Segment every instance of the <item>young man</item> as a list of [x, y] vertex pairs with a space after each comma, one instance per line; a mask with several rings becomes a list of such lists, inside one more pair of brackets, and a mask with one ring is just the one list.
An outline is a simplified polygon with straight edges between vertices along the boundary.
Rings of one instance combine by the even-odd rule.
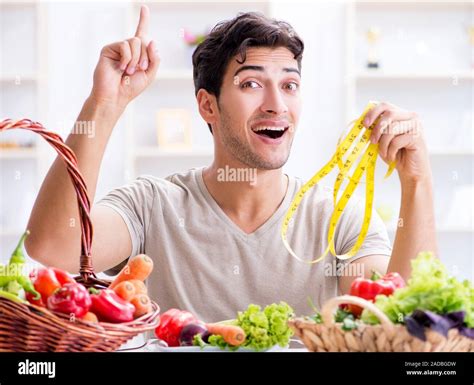
[[[206, 321], [217, 321], [234, 317], [237, 310], [245, 309], [249, 303], [265, 304], [283, 300], [293, 306], [298, 314], [308, 314], [307, 297], [311, 297], [319, 307], [329, 298], [348, 291], [353, 275], [337, 275], [332, 254], [313, 266], [292, 258], [281, 242], [279, 232], [283, 217], [303, 181], [282, 173], [282, 167], [288, 158], [300, 115], [301, 62], [304, 44], [288, 24], [249, 13], [218, 25], [193, 54], [195, 91], [200, 113], [212, 132], [215, 152], [214, 162], [207, 167], [161, 179], [149, 176], [139, 178], [130, 184], [112, 191], [92, 208], [92, 218], [95, 231], [92, 249], [93, 262], [97, 272], [109, 269], [133, 255], [144, 252], [154, 259], [156, 268], [149, 282], [151, 295], [165, 310], [172, 307], [190, 310]], [[371, 140], [380, 144], [380, 155], [386, 163], [395, 159], [402, 188], [401, 216], [405, 224], [398, 229], [392, 251], [384, 226], [379, 217], [374, 213], [366, 240], [356, 256], [344, 263], [360, 267], [360, 274], [369, 275], [373, 267], [379, 271], [399, 271], [406, 279], [410, 272], [410, 261], [420, 250], [436, 250], [430, 167], [425, 143], [421, 135], [393, 130], [398, 127], [419, 127], [416, 115], [387, 103], [380, 103], [368, 113], [365, 124], [369, 126], [380, 116]], [[93, 202], [101, 159], [113, 128], [128, 103], [153, 81], [159, 64], [155, 43], [147, 40], [149, 11], [143, 6], [135, 38], [105, 46], [94, 74], [94, 87], [77, 120], [95, 121], [97, 134], [93, 141], [86, 136], [70, 135], [67, 141], [76, 154]], [[43, 184], [28, 224], [31, 234], [26, 245], [28, 253], [40, 262], [77, 272], [80, 235], [78, 227], [69, 227], [70, 218], [77, 218], [77, 203], [69, 178], [61, 161], [56, 159]], [[306, 196], [296, 214], [287, 238], [299, 256], [306, 258], [319, 257], [326, 248], [329, 221], [333, 208], [331, 196], [316, 185]], [[335, 236], [336, 253], [343, 254], [350, 250], [359, 233], [364, 209], [362, 202], [351, 202], [342, 217]], [[246, 170], [249, 178], [237, 181], [223, 177], [222, 170]]]

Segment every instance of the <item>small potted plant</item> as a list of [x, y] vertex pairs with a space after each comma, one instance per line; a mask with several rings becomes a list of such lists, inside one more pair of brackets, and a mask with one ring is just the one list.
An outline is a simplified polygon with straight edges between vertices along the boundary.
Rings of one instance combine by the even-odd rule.
[[186, 45], [187, 51], [187, 57], [186, 59], [188, 63], [191, 63], [192, 54], [194, 53], [195, 48], [205, 40], [208, 34], [209, 33], [203, 33], [197, 34], [193, 33], [188, 30], [184, 28], [183, 27], [182, 34], [183, 40]]

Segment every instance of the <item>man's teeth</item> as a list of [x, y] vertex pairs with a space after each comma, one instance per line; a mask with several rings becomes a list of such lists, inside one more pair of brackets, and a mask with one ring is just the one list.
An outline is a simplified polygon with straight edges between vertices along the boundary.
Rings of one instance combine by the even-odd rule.
[[260, 126], [252, 129], [255, 132], [266, 130], [273, 131], [284, 131], [286, 127], [274, 127]]

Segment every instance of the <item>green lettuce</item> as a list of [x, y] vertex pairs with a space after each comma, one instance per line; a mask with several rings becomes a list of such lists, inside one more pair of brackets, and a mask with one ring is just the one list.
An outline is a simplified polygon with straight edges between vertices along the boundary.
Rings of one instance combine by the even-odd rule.
[[[395, 323], [403, 323], [405, 317], [410, 315], [414, 310], [427, 310], [441, 315], [455, 311], [466, 311], [465, 323], [469, 327], [474, 327], [474, 289], [471, 283], [467, 280], [461, 282], [454, 277], [450, 276], [446, 268], [439, 259], [435, 258], [431, 253], [422, 252], [412, 262], [412, 273], [406, 287], [397, 290], [390, 296], [380, 295], [376, 297], [375, 304], [380, 309]], [[363, 322], [371, 324], [379, 323], [378, 319], [371, 312], [364, 310], [361, 317]]]
[[[250, 304], [245, 312], [238, 312], [237, 319], [232, 322], [232, 324], [239, 326], [245, 331], [246, 339], [244, 343], [240, 346], [257, 351], [265, 350], [277, 345], [284, 347], [288, 345], [290, 338], [294, 332], [289, 328], [287, 323], [289, 318], [293, 316], [293, 310], [285, 301], [278, 304], [274, 303], [265, 307], [262, 312], [260, 305]], [[238, 348], [228, 345], [221, 336], [215, 335], [211, 335], [208, 341], [210, 345], [217, 346], [226, 349], [234, 350]]]

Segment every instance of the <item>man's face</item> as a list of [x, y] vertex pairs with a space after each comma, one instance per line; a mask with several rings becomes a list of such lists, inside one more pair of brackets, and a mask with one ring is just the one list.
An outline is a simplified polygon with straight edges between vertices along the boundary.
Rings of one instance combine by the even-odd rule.
[[250, 167], [268, 170], [281, 168], [287, 161], [301, 109], [300, 86], [301, 81], [297, 63], [292, 53], [286, 48], [268, 48], [259, 47], [247, 49], [245, 62], [241, 64], [237, 63], [238, 56], [234, 57], [229, 64], [225, 73], [219, 99], [219, 116], [215, 133], [218, 144], [234, 158]]

